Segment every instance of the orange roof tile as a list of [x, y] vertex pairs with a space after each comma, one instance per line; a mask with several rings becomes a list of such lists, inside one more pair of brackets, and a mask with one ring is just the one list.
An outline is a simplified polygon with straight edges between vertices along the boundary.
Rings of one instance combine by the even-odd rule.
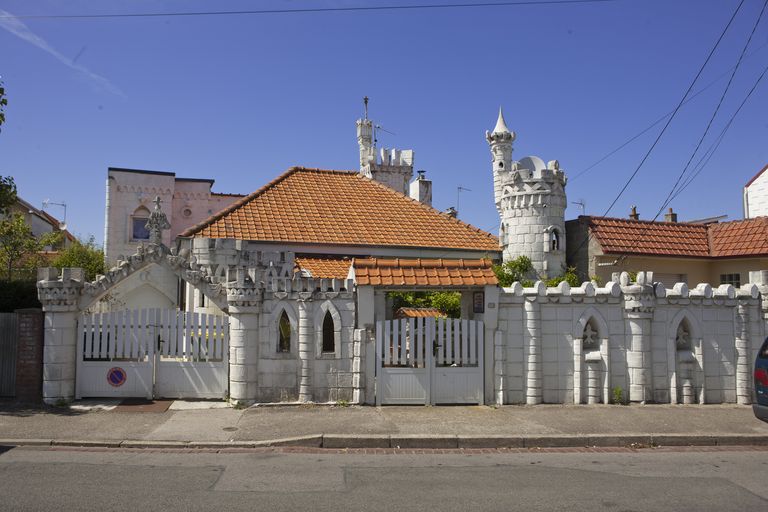
[[405, 259], [357, 258], [352, 261], [357, 285], [425, 287], [438, 286], [481, 286], [499, 284], [492, 268], [492, 262], [488, 259], [469, 260], [465, 259], [450, 260], [446, 259]]
[[645, 221], [599, 217], [585, 217], [590, 227], [590, 231], [600, 244], [605, 253], [640, 254], [662, 256], [701, 257], [732, 257], [768, 255], [768, 216], [722, 223], [696, 224]]
[[321, 278], [333, 278], [346, 279], [348, 275], [352, 260], [346, 257], [331, 258], [329, 257], [325, 258], [309, 256], [297, 256], [295, 259], [295, 266], [299, 269], [308, 271], [312, 277]]
[[401, 307], [396, 311], [394, 316], [398, 319], [405, 318], [417, 318], [440, 317], [446, 317], [446, 314], [438, 309], [434, 308], [419, 308]]
[[600, 217], [588, 217], [591, 234], [595, 236], [605, 253], [626, 253], [656, 255], [707, 257], [709, 254], [707, 231], [707, 225], [663, 222], [640, 221], [636, 220]]
[[239, 239], [257, 241], [366, 246], [392, 246], [478, 250], [499, 253], [498, 239], [492, 235], [409, 198], [377, 182], [361, 176], [357, 172], [298, 168], [292, 168], [262, 188], [234, 202], [231, 206], [184, 232], [180, 236]]
[[708, 225], [710, 237], [711, 255], [715, 257], [754, 256], [768, 255], [768, 217], [758, 217], [752, 219], [712, 224]]

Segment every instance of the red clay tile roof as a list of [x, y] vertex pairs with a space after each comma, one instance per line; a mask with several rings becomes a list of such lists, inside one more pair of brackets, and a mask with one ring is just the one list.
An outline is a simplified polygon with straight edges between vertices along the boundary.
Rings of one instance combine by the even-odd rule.
[[588, 223], [592, 234], [600, 244], [604, 253], [639, 254], [661, 256], [704, 257], [730, 257], [768, 255], [768, 217], [762, 217], [721, 223], [699, 224], [641, 221], [636, 220], [598, 217], [583, 217]]
[[711, 256], [716, 257], [751, 256], [768, 255], [768, 217], [758, 217], [739, 221], [717, 223], [708, 225], [710, 240]]
[[326, 258], [310, 256], [297, 256], [295, 259], [295, 266], [301, 270], [307, 270], [314, 278], [333, 278], [346, 279], [348, 275], [352, 260], [349, 258], [338, 257], [340, 258]]
[[200, 224], [185, 231], [179, 236], [192, 237], [227, 238], [258, 241], [367, 246], [391, 246], [479, 250], [498, 254], [500, 244], [495, 236], [462, 222], [354, 172], [298, 168], [292, 168], [267, 185], [243, 198]]
[[488, 259], [469, 260], [465, 259], [450, 260], [446, 259], [406, 259], [398, 258], [392, 259], [374, 258], [355, 259], [353, 263], [356, 284], [360, 286], [366, 285], [379, 286], [481, 286], [499, 284], [492, 268], [492, 262]]
[[626, 219], [589, 217], [590, 230], [600, 244], [605, 253], [626, 253], [656, 255], [705, 257], [709, 255], [707, 225], [694, 224], [641, 221]]
[[394, 316], [398, 319], [405, 318], [417, 318], [440, 317], [446, 317], [446, 314], [438, 309], [434, 308], [419, 308], [401, 307], [396, 311]]

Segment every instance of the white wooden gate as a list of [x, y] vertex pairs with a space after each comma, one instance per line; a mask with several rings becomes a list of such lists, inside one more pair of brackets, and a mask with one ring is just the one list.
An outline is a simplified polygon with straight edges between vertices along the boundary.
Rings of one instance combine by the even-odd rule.
[[172, 310], [145, 309], [81, 315], [78, 326], [78, 348], [76, 373], [76, 397], [217, 398], [225, 397], [228, 390], [228, 319], [224, 316], [194, 313]]
[[484, 326], [482, 321], [438, 318], [414, 318], [408, 319], [378, 321], [376, 325], [376, 337], [377, 377], [376, 404], [438, 404], [483, 403], [483, 364]]

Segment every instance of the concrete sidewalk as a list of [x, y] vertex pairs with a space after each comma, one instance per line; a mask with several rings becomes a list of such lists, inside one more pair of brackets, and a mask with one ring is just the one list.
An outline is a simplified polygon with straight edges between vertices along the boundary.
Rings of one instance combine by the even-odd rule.
[[25, 407], [0, 404], [0, 444], [13, 445], [29, 444], [54, 445], [146, 447], [246, 447], [287, 445], [338, 448], [471, 448], [580, 446], [768, 445], [768, 424], [755, 419], [749, 406], [723, 405], [687, 406], [656, 405], [606, 406], [570, 406], [556, 405], [488, 407], [484, 406], [448, 407], [345, 407], [322, 405], [278, 406], [257, 406], [241, 410], [221, 407], [221, 402], [175, 403], [163, 412], [133, 412], [127, 407], [114, 408], [115, 403], [78, 410], [74, 408]]

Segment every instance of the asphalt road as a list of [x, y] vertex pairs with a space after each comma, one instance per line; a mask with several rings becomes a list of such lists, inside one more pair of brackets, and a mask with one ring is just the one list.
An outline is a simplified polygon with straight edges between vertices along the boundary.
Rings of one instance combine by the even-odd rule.
[[476, 510], [663, 511], [685, 511], [768, 510], [768, 451], [719, 451], [702, 453], [643, 450], [633, 453], [541, 453], [464, 455], [460, 454], [380, 455], [259, 452], [249, 453], [192, 453], [132, 451], [57, 451], [48, 449], [16, 448], [0, 454], [0, 510], [307, 510], [320, 511], [359, 510], [366, 511], [429, 510], [452, 511]]

